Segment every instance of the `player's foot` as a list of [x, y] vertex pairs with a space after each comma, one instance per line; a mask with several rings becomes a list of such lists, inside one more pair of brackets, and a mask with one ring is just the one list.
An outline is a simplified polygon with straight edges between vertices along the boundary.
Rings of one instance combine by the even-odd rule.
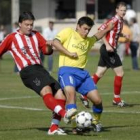
[[102, 124], [99, 122], [93, 121], [92, 127], [95, 132], [101, 132], [103, 128], [102, 129]]
[[74, 109], [69, 109], [66, 113], [64, 117], [64, 122], [67, 124], [71, 122], [72, 117], [76, 115], [77, 111], [77, 110], [73, 108]]
[[113, 105], [121, 107], [125, 107], [129, 105], [125, 102], [126, 101], [120, 100], [122, 101], [116, 102], [114, 99], [113, 101]]
[[87, 98], [85, 96], [81, 95], [80, 94], [80, 99], [83, 105], [87, 108], [89, 108], [89, 102]]
[[65, 131], [63, 129], [59, 128], [57, 129], [53, 131], [52, 132], [49, 128], [48, 135], [67, 135], [67, 133], [65, 133]]

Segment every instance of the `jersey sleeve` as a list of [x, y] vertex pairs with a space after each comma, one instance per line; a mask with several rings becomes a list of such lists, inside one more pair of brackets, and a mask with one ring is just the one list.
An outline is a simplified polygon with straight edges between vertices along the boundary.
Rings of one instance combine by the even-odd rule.
[[1, 43], [0, 46], [0, 56], [2, 56], [5, 52], [9, 51], [12, 43], [12, 35], [8, 34], [10, 35], [7, 35]]
[[95, 36], [93, 36], [89, 38], [90, 42], [89, 47], [90, 45], [90, 50], [92, 48], [97, 41], [97, 37]]
[[98, 30], [105, 30], [110, 22], [111, 22], [115, 25], [117, 23], [117, 19], [113, 17], [112, 18], [108, 20], [99, 27]]
[[57, 34], [55, 38], [56, 39], [60, 41], [62, 43], [64, 43], [72, 32], [72, 29], [71, 28], [67, 28], [65, 29], [64, 29]]
[[36, 32], [36, 34], [38, 41], [39, 45], [39, 49], [44, 53], [42, 54], [47, 54], [47, 48], [46, 50], [47, 46], [47, 42], [42, 35], [38, 32]]

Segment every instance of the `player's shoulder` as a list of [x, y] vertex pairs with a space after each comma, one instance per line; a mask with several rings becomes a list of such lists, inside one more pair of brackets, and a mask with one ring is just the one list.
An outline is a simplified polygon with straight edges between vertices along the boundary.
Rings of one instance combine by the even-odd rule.
[[117, 16], [116, 16], [115, 16], [111, 18], [111, 20], [114, 24], [115, 23], [120, 20], [119, 19]]
[[18, 33], [15, 32], [14, 32], [7, 34], [5, 37], [5, 39], [13, 39], [13, 37]]

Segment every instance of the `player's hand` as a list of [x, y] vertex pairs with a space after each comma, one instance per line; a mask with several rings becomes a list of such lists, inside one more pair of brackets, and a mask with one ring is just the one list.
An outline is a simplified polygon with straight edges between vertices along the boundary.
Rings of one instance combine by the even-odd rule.
[[114, 50], [110, 45], [106, 45], [106, 48], [107, 52], [114, 52]]
[[47, 45], [52, 46], [53, 46], [53, 40], [48, 40], [47, 43]]
[[70, 57], [75, 59], [79, 57], [78, 56], [76, 52], [74, 52], [72, 53], [71, 51], [70, 56]]

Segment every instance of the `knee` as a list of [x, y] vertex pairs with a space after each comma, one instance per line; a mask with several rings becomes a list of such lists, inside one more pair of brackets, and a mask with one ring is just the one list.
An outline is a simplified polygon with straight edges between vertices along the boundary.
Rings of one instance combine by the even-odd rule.
[[96, 106], [100, 105], [98, 106], [102, 105], [102, 101], [101, 98], [99, 98], [94, 101], [94, 105], [98, 105]]
[[124, 71], [121, 72], [116, 75], [116, 76], [123, 77], [124, 77]]

